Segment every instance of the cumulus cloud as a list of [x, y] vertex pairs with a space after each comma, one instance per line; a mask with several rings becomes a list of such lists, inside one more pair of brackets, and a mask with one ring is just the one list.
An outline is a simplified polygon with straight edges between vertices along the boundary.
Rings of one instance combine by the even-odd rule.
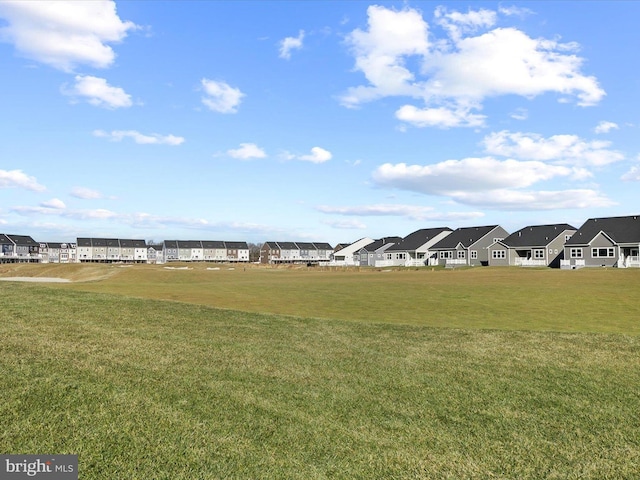
[[616, 123], [607, 121], [602, 121], [595, 127], [594, 132], [598, 134], [607, 133], [611, 131], [611, 130], [618, 129], [619, 127]]
[[255, 144], [253, 143], [241, 143], [239, 149], [231, 149], [226, 152], [232, 158], [244, 160], [260, 158], [266, 158], [266, 152]]
[[429, 194], [440, 195], [450, 195], [457, 192], [483, 191], [507, 188], [524, 188], [543, 180], [547, 180], [557, 177], [568, 177], [574, 173], [573, 169], [563, 166], [556, 166], [537, 161], [498, 160], [490, 157], [470, 158], [460, 160], [449, 160], [430, 165], [384, 164], [377, 168], [373, 174], [373, 179], [378, 185]]
[[59, 210], [65, 209], [66, 207], [65, 203], [61, 200], [56, 198], [54, 198], [47, 201], [41, 202], [40, 206], [47, 208], [49, 208]]
[[631, 167], [631, 169], [621, 176], [621, 180], [626, 181], [640, 181], [640, 165], [636, 165]]
[[73, 86], [69, 87], [65, 85], [62, 88], [62, 93], [77, 99], [84, 99], [90, 104], [95, 106], [109, 109], [126, 108], [132, 106], [131, 96], [125, 92], [122, 88], [109, 85], [105, 79], [88, 75], [77, 75]]
[[313, 147], [310, 154], [304, 155], [297, 157], [300, 160], [309, 162], [314, 163], [323, 163], [329, 161], [332, 157], [331, 152], [320, 147]]
[[488, 134], [482, 142], [487, 153], [508, 157], [514, 157], [519, 159], [534, 160], [568, 165], [585, 166], [603, 166], [623, 160], [625, 156], [620, 152], [610, 149], [611, 143], [606, 141], [587, 141], [575, 135], [556, 135], [546, 138], [534, 133], [528, 133], [501, 131]]
[[355, 70], [363, 73], [368, 83], [348, 89], [340, 98], [343, 106], [354, 107], [379, 98], [390, 96], [403, 96], [422, 100], [423, 106], [407, 105], [395, 114], [402, 120], [419, 127], [434, 126], [476, 126], [484, 120], [474, 111], [481, 110], [484, 99], [505, 95], [518, 95], [529, 98], [548, 93], [555, 93], [563, 100], [574, 99], [578, 105], [587, 106], [597, 104], [605, 94], [596, 78], [582, 73], [583, 59], [577, 55], [579, 45], [541, 38], [535, 39], [515, 28], [494, 28], [497, 14], [506, 15], [506, 11], [471, 10], [464, 14], [439, 7], [436, 11], [436, 22], [447, 34], [439, 39], [417, 10], [407, 7], [399, 11], [371, 5], [368, 10], [368, 25], [366, 30], [356, 29], [347, 36], [347, 42], [355, 59]]
[[82, 199], [98, 199], [103, 198], [103, 195], [98, 191], [84, 187], [74, 187], [70, 193], [71, 196]]
[[24, 173], [22, 170], [0, 170], [0, 188], [8, 188], [15, 187], [35, 191], [43, 191], [47, 188], [38, 183], [37, 179]]
[[329, 206], [323, 205], [316, 207], [318, 211], [329, 214], [335, 214], [349, 216], [391, 216], [406, 217], [415, 220], [452, 220], [471, 219], [485, 216], [480, 212], [444, 212], [436, 211], [434, 207], [409, 205], [391, 204], [373, 204], [375, 205], [353, 206]]
[[5, 0], [0, 3], [0, 16], [7, 21], [8, 25], [0, 28], [0, 38], [13, 44], [21, 55], [64, 71], [72, 71], [77, 65], [85, 65], [97, 68], [107, 68], [114, 62], [115, 53], [108, 44], [122, 41], [128, 32], [137, 28], [133, 22], [121, 20], [117, 14], [115, 1], [107, 0], [80, 1], [20, 0]]
[[202, 97], [203, 104], [213, 111], [221, 113], [236, 113], [239, 105], [245, 94], [240, 91], [240, 89], [232, 87], [225, 82], [206, 79], [202, 79], [201, 83], [205, 96]]
[[136, 144], [160, 144], [174, 146], [181, 145], [186, 140], [182, 137], [171, 135], [150, 134], [146, 135], [134, 130], [128, 130], [124, 131], [120, 130], [108, 132], [101, 130], [94, 130], [93, 135], [97, 137], [107, 138], [113, 141], [119, 142], [126, 138], [132, 138]]
[[304, 30], [300, 30], [297, 37], [287, 37], [280, 42], [279, 57], [287, 60], [291, 58], [291, 51], [295, 49], [296, 50], [300, 50], [303, 46], [303, 42], [305, 34]]
[[419, 127], [439, 127], [444, 128], [465, 126], [466, 127], [476, 127], [483, 126], [486, 116], [472, 113], [469, 108], [463, 108], [459, 107], [452, 109], [446, 107], [428, 108], [420, 109], [412, 105], [405, 105], [396, 111], [396, 118]]

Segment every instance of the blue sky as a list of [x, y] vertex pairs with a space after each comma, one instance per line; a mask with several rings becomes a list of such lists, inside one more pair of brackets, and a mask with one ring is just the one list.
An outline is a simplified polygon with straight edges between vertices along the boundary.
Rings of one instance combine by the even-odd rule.
[[405, 236], [420, 228], [499, 224], [511, 232], [528, 225], [567, 222], [579, 227], [589, 217], [639, 214], [640, 138], [639, 1], [545, 2], [185, 1], [177, 2], [133, 1], [0, 1], [0, 232], [31, 235], [37, 241], [70, 241], [81, 235], [119, 238], [241, 240], [257, 243], [270, 240], [350, 242], [362, 237]]

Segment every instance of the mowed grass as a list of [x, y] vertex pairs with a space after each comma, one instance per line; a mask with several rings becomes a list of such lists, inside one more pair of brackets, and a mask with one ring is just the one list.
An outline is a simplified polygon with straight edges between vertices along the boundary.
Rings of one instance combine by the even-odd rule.
[[[439, 328], [421, 325], [413, 312], [411, 325], [332, 319], [318, 319], [249, 313], [181, 302], [169, 302], [74, 290], [67, 287], [0, 282], [0, 451], [7, 453], [78, 453], [81, 479], [245, 479], [278, 478], [305, 479], [447, 479], [637, 479], [640, 471], [640, 337], [631, 335]], [[572, 300], [576, 325], [588, 311]], [[478, 273], [442, 272], [469, 279]], [[136, 291], [130, 281], [132, 295], [152, 290], [151, 284]], [[338, 298], [354, 311], [347, 292]], [[546, 316], [569, 316], [562, 310], [547, 312]], [[397, 316], [412, 309], [398, 304]], [[117, 274], [94, 284], [106, 286]], [[317, 317], [330, 317], [333, 310], [323, 310]], [[278, 283], [281, 271], [267, 278]], [[524, 312], [509, 315], [517, 322], [519, 315], [534, 315]], [[619, 281], [622, 294], [630, 287]], [[479, 312], [468, 324], [475, 327]], [[419, 282], [411, 278], [403, 288]], [[179, 285], [181, 276], [171, 277]]]
[[455, 270], [425, 268], [387, 270], [375, 269], [265, 268], [222, 265], [217, 271], [212, 264], [189, 264], [190, 270], [171, 270], [159, 265], [136, 265], [124, 268], [117, 265], [17, 265], [0, 272], [4, 276], [18, 275], [57, 276], [73, 279], [73, 283], [56, 285], [52, 288], [114, 293], [121, 295], [186, 302], [248, 312], [281, 314], [317, 318], [461, 328], [574, 332], [596, 332], [640, 335], [640, 269], [584, 269], [576, 271], [561, 271], [556, 269], [492, 268], [485, 267]]

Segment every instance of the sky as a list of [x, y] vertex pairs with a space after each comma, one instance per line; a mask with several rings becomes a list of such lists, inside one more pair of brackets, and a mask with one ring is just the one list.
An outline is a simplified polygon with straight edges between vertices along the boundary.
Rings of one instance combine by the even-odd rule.
[[640, 214], [640, 28], [640, 1], [435, 2], [303, 1], [77, 1], [0, 1], [0, 233], [30, 235], [37, 241], [73, 241], [78, 237], [247, 241], [307, 241], [349, 243], [363, 237], [405, 236], [421, 228], [499, 225], [512, 232], [529, 225], [568, 223], [578, 227], [589, 218]]

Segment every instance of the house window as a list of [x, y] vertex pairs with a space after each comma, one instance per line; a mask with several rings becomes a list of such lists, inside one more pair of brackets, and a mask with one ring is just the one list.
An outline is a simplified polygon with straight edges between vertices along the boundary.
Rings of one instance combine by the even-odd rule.
[[582, 253], [582, 248], [571, 248], [570, 251], [570, 258], [581, 258], [583, 257]]
[[465, 251], [459, 250], [461, 251], [457, 251], [457, 258], [460, 259], [464, 259], [465, 257]]
[[441, 259], [445, 259], [452, 258], [452, 252], [448, 251], [441, 251], [440, 253], [440, 257]]
[[478, 252], [476, 251], [470, 251], [470, 258], [473, 259], [477, 259], [478, 257]]
[[392, 258], [392, 254], [391, 253], [387, 253], [386, 255], [386, 259], [389, 260], [393, 259]]
[[533, 251], [533, 258], [536, 259], [544, 259], [544, 250], [538, 249], [534, 250]]
[[492, 258], [495, 259], [505, 259], [506, 257], [506, 250], [493, 250], [492, 253]]
[[569, 240], [571, 237], [571, 235], [565, 235], [565, 242]]
[[493, 237], [493, 243], [495, 243], [504, 239], [504, 238], [499, 237], [495, 237], [494, 239]]
[[592, 248], [592, 258], [610, 258], [614, 257], [615, 251], [614, 247], [607, 247], [605, 248]]

